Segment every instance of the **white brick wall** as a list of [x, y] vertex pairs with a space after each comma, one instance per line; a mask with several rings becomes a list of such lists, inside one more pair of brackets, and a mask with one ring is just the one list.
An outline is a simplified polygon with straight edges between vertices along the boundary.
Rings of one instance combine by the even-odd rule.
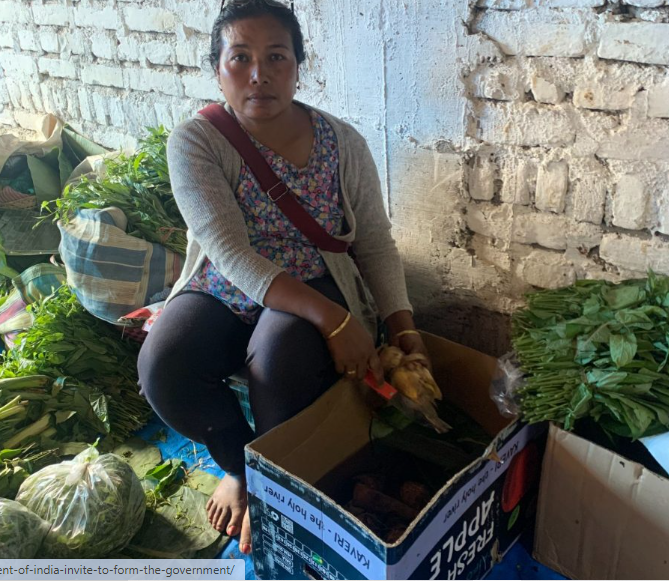
[[607, 23], [603, 29], [600, 43], [597, 53], [600, 58], [622, 60], [642, 63], [662, 65], [669, 65], [669, 24], [655, 23]]
[[60, 4], [46, 4], [42, 5], [36, 2], [32, 2], [32, 20], [35, 24], [40, 25], [69, 26], [71, 19], [70, 11], [67, 6]]
[[527, 11], [509, 12], [492, 10], [484, 12], [477, 24], [477, 30], [486, 34], [496, 41], [506, 55], [578, 57], [583, 56], [585, 48], [586, 23], [590, 14], [577, 11], [567, 11], [557, 15], [553, 10]]
[[84, 83], [92, 85], [98, 85], [122, 88], [124, 87], [123, 72], [122, 68], [100, 65], [88, 65], [81, 69], [81, 78]]
[[130, 30], [148, 32], [173, 32], [176, 24], [176, 19], [173, 12], [158, 8], [137, 8], [131, 7], [125, 9], [124, 14], [126, 24]]
[[125, 85], [131, 89], [142, 91], [162, 93], [175, 96], [180, 96], [183, 92], [181, 80], [171, 71], [164, 72], [150, 69], [138, 68], [126, 68], [123, 72]]
[[531, 103], [486, 103], [481, 106], [477, 121], [478, 130], [475, 137], [484, 142], [523, 146], [533, 146], [562, 147], [570, 145], [574, 142], [576, 133], [570, 117], [565, 110]]
[[4, 30], [0, 30], [0, 47], [7, 48], [14, 48], [15, 43], [14, 39], [14, 35], [12, 31], [8, 29]]
[[613, 216], [612, 223], [616, 226], [623, 228], [634, 230], [640, 230], [644, 228], [648, 201], [648, 195], [643, 179], [635, 175], [623, 175], [616, 185], [616, 190], [613, 199]]
[[77, 27], [89, 27], [99, 29], [117, 30], [121, 23], [119, 15], [113, 7], [109, 6], [105, 8], [96, 10], [88, 6], [81, 6], [74, 9], [74, 22]]
[[91, 51], [94, 56], [102, 59], [111, 60], [115, 60], [116, 49], [118, 42], [115, 36], [109, 33], [100, 32], [92, 36], [91, 41]]
[[77, 67], [71, 62], [54, 58], [43, 57], [38, 60], [39, 71], [52, 77], [73, 79], [77, 78]]
[[0, 22], [19, 23], [26, 24], [30, 22], [31, 18], [29, 7], [20, 1], [0, 1]]
[[666, 85], [660, 86], [654, 86], [649, 89], [649, 108], [648, 113], [649, 117], [656, 117], [669, 118], [669, 81]]
[[540, 167], [538, 173], [536, 195], [536, 207], [540, 210], [561, 213], [565, 210], [566, 198], [569, 185], [569, 169], [567, 163], [561, 161], [559, 162], [550, 162]]
[[[669, 274], [669, 27], [669, 3], [665, 0], [422, 0], [418, 2], [361, 0], [350, 10], [345, 2], [294, 1], [307, 40], [307, 61], [300, 72], [302, 87], [297, 97], [349, 120], [367, 139], [375, 157], [419, 316], [428, 324], [448, 304], [462, 302], [504, 312], [512, 311], [533, 286], [554, 288], [580, 278], [618, 279], [643, 274], [648, 266]], [[132, 146], [147, 124], [173, 126], [221, 95], [208, 64], [209, 33], [221, 3], [205, 0], [0, 0], [0, 130], [26, 133], [38, 126], [40, 113], [50, 110], [108, 147]]]
[[58, 33], [54, 27], [44, 27], [39, 30], [38, 34], [40, 45], [43, 51], [49, 53], [60, 53], [62, 47], [64, 43], [63, 37]]

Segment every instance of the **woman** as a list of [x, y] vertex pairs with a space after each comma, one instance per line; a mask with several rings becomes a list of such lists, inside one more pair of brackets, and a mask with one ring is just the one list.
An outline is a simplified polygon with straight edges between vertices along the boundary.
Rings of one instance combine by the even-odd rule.
[[213, 28], [211, 59], [228, 112], [233, 115], [274, 170], [313, 218], [330, 234], [352, 244], [360, 272], [348, 254], [321, 251], [305, 237], [260, 188], [252, 172], [231, 143], [201, 114], [175, 128], [168, 143], [168, 159], [175, 198], [188, 226], [189, 245], [183, 273], [140, 353], [139, 369], [141, 389], [160, 417], [184, 436], [204, 444], [226, 474], [207, 506], [210, 521], [217, 530], [240, 536], [241, 552], [250, 553], [251, 541], [246, 501], [243, 446], [254, 438], [233, 393], [221, 381], [247, 364], [250, 402], [259, 436], [309, 405], [341, 376], [362, 379], [369, 368], [380, 382], [383, 373], [375, 349], [376, 319], [360, 271], [394, 342], [408, 353], [427, 353], [414, 325], [400, 258], [392, 237], [373, 160], [364, 140], [349, 124], [294, 100], [304, 49], [300, 26], [291, 10], [272, 0], [234, 0], [225, 5]]

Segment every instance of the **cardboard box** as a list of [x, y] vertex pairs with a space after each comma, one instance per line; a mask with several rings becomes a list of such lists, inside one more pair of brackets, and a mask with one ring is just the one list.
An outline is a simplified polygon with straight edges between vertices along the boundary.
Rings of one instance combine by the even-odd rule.
[[537, 560], [569, 577], [577, 579], [669, 579], [669, 481], [643, 467], [591, 442], [551, 425], [543, 465], [536, 528], [534, 555]]
[[481, 578], [513, 544], [529, 519], [534, 517], [544, 426], [529, 426], [513, 423], [499, 415], [489, 395], [489, 387], [496, 373], [496, 360], [468, 348], [425, 333], [424, 339], [432, 357], [435, 378], [448, 399], [466, 412], [495, 438], [484, 456], [472, 463], [444, 485], [396, 543], [387, 545], [357, 519], [313, 485], [368, 447], [371, 410], [364, 402], [359, 387], [345, 381], [340, 382], [305, 411], [251, 443], [246, 448], [247, 474], [253, 537], [253, 553], [256, 575], [262, 579], [430, 579]]

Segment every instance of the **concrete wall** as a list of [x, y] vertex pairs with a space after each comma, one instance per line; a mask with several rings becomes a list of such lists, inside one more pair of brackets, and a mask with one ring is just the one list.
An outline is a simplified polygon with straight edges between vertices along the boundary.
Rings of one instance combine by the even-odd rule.
[[[617, 279], [642, 275], [649, 267], [669, 275], [669, 1], [631, 0], [626, 3], [601, 0], [391, 0], [295, 0], [307, 42], [308, 58], [302, 69], [299, 98], [349, 120], [368, 138], [376, 159], [421, 325], [496, 354], [506, 349], [506, 315], [522, 304], [522, 294], [535, 287], [557, 287], [581, 278]], [[31, 131], [43, 111], [55, 112], [89, 136], [111, 147], [131, 146], [145, 125], [174, 124], [219, 94], [206, 64], [210, 28], [220, 4], [215, 0], [0, 0], [0, 63], [5, 76], [0, 79], [0, 123], [3, 131]]]

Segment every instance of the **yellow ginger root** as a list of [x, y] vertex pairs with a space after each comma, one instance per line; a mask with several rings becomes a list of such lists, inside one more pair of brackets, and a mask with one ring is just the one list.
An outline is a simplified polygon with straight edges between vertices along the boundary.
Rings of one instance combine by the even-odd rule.
[[398, 347], [386, 346], [381, 349], [379, 356], [385, 373], [392, 385], [407, 397], [417, 402], [423, 394], [431, 398], [442, 400], [442, 395], [429, 370], [420, 363], [425, 359], [423, 355], [419, 354], [405, 355]]
[[405, 355], [398, 347], [386, 346], [381, 349], [379, 356], [387, 378], [403, 397], [402, 402], [394, 402], [406, 411], [417, 413], [423, 417], [440, 433], [447, 431], [450, 427], [438, 417], [436, 410], [436, 400], [442, 400], [442, 395], [429, 370], [420, 363], [426, 359], [420, 354]]
[[400, 366], [402, 360], [405, 356], [402, 350], [397, 347], [389, 346], [384, 346], [379, 353], [379, 357], [385, 374], [388, 378], [394, 369]]

